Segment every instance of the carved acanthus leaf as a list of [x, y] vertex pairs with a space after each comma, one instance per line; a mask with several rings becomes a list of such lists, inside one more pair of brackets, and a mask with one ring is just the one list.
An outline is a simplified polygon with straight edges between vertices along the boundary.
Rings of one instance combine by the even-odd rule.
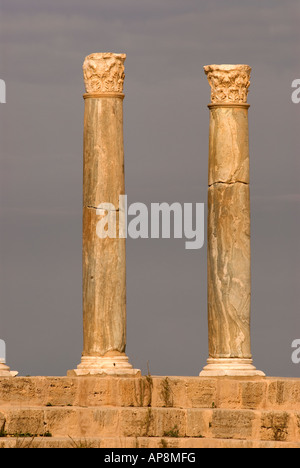
[[83, 67], [84, 78], [86, 90], [87, 93], [123, 93], [123, 85], [125, 77], [124, 68], [124, 63], [126, 58], [126, 54], [100, 53], [90, 54], [85, 60]]
[[247, 65], [210, 65], [203, 68], [204, 69], [211, 87], [211, 101], [213, 104], [232, 103], [242, 104], [247, 102], [248, 91], [250, 86], [250, 81], [251, 67]]

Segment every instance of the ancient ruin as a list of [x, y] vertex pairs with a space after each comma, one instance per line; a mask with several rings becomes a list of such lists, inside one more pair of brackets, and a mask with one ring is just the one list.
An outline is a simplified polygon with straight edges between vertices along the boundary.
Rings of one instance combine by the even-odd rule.
[[125, 194], [124, 179], [123, 112], [124, 54], [105, 53], [88, 55], [83, 66], [85, 85], [83, 209], [83, 328], [84, 344], [81, 363], [65, 377], [15, 377], [5, 362], [0, 362], [0, 447], [39, 448], [230, 448], [251, 448], [300, 447], [300, 379], [268, 378], [253, 366], [250, 342], [250, 305], [251, 287], [248, 106], [247, 99], [250, 82], [250, 67], [246, 65], [211, 65], [204, 68], [211, 87], [209, 154], [208, 221], [208, 307], [209, 357], [207, 365], [197, 377], [168, 377], [142, 376], [139, 370], [133, 369], [126, 354], [126, 265], [124, 236], [100, 238], [96, 233], [98, 218], [97, 208], [103, 201], [115, 205], [119, 219], [123, 216], [123, 207], [119, 205], [119, 196]]

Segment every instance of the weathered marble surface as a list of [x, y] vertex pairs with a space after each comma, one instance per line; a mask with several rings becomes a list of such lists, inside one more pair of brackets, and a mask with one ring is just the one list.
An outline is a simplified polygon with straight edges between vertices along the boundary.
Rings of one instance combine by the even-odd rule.
[[250, 213], [248, 108], [247, 99], [251, 68], [247, 65], [211, 65], [204, 67], [211, 89], [209, 150], [208, 205], [208, 315], [209, 337], [209, 355], [208, 364], [200, 374], [202, 376], [212, 376], [237, 375], [244, 376], [265, 375], [252, 366], [250, 334], [251, 280]]
[[239, 182], [250, 183], [249, 168], [249, 142], [248, 119], [248, 112], [247, 108], [241, 107], [212, 107], [210, 114], [209, 163], [209, 186], [217, 182], [232, 183]]
[[251, 358], [250, 343], [250, 303], [251, 287], [250, 264], [250, 209], [249, 186], [243, 183], [227, 184], [219, 183], [210, 187], [208, 191], [208, 310], [209, 332], [209, 356], [216, 358]]
[[124, 354], [126, 345], [126, 274], [125, 251], [125, 239], [101, 239], [97, 236], [96, 229], [99, 218], [95, 209], [84, 207], [83, 212], [83, 303], [84, 320], [83, 322], [84, 340], [83, 356], [103, 356], [112, 350]]
[[123, 123], [123, 102], [121, 98], [115, 97], [90, 98], [85, 100], [84, 131], [84, 157], [83, 180], [83, 205], [86, 207], [96, 207], [102, 202], [112, 203], [118, 210], [119, 194], [125, 194], [124, 166]]

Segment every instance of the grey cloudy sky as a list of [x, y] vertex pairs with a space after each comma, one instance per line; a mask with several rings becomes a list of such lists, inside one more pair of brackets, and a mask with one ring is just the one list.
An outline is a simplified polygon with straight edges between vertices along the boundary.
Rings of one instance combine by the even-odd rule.
[[[8, 364], [24, 375], [63, 375], [79, 363], [82, 349], [81, 272], [81, 228], [83, 93], [82, 63], [87, 54], [106, 51], [127, 53], [124, 112], [126, 191], [130, 202], [206, 202], [207, 183], [209, 102], [210, 92], [203, 70], [204, 65], [212, 63], [247, 63], [253, 67], [249, 101], [251, 105], [250, 114], [252, 229], [252, 348], [256, 365], [270, 375], [300, 376], [300, 367], [291, 362], [291, 342], [300, 338], [299, 299], [299, 122], [300, 105], [291, 102], [291, 81], [300, 77], [299, 34], [300, 5], [298, 0], [109, 0], [0, 0], [0, 76], [7, 84], [7, 103], [0, 105], [1, 158], [0, 165], [0, 292], [1, 296], [0, 337], [6, 341]], [[185, 250], [183, 240], [129, 240], [127, 244], [127, 277], [128, 351], [132, 364], [146, 372], [148, 360], [152, 375], [197, 375], [207, 359], [206, 280], [206, 247], [197, 251]]]

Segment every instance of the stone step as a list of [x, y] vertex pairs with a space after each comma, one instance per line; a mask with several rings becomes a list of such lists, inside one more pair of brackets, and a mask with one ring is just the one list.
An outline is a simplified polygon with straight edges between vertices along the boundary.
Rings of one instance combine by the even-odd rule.
[[47, 435], [55, 437], [87, 438], [94, 437], [113, 437], [128, 438], [147, 437], [165, 438], [228, 439], [255, 440], [279, 442], [300, 442], [300, 412], [260, 410], [204, 409], [154, 408], [90, 407], [86, 408], [78, 407], [46, 407], [42, 409], [38, 407], [24, 407], [20, 408], [0, 407], [0, 425], [2, 435], [20, 437], [25, 434], [29, 436], [36, 436]]
[[9, 437], [0, 439], [0, 448], [83, 448], [121, 449], [132, 449], [132, 454], [140, 454], [133, 449], [149, 449], [186, 449], [217, 448], [221, 449], [228, 448], [262, 448], [266, 449], [281, 448], [300, 448], [300, 442], [280, 442], [252, 440], [223, 439], [201, 438], [155, 438], [147, 437], [129, 438], [105, 437], [99, 438], [93, 437], [89, 438], [51, 437], [53, 438], [38, 437], [34, 438], [32, 437], [20, 438]]
[[56, 406], [84, 406], [103, 407], [107, 406], [122, 407], [158, 407], [181, 408], [256, 409], [288, 410], [300, 411], [300, 379], [272, 378], [259, 379], [239, 378], [216, 378], [184, 377], [158, 377], [146, 376], [139, 378], [83, 377], [32, 377], [0, 378], [0, 406], [39, 406], [44, 407], [49, 404]]

